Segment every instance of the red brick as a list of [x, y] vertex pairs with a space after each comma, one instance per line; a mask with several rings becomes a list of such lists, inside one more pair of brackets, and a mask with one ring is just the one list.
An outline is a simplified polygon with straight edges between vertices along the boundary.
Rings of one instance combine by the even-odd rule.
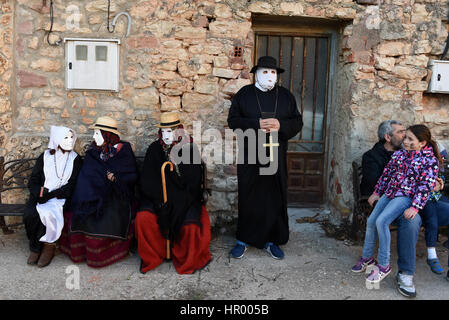
[[19, 79], [19, 85], [21, 88], [38, 87], [43, 87], [47, 86], [47, 78], [33, 73], [20, 70], [17, 75], [18, 75]]
[[19, 34], [33, 34], [33, 29], [34, 29], [32, 21], [24, 21], [26, 22], [22, 22], [17, 25], [17, 30]]
[[159, 45], [158, 39], [152, 36], [141, 36], [143, 37], [132, 38], [127, 41], [129, 47], [133, 49], [148, 48], [157, 48]]
[[209, 22], [207, 16], [200, 16], [194, 20], [192, 24], [195, 27], [201, 27], [205, 28], [209, 26]]

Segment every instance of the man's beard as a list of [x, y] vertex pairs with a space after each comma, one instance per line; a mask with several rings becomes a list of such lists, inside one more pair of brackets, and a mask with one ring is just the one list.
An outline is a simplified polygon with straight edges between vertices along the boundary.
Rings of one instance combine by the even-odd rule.
[[396, 143], [394, 144], [392, 143], [393, 148], [394, 150], [398, 150], [403, 149], [403, 145], [401, 141], [400, 143]]

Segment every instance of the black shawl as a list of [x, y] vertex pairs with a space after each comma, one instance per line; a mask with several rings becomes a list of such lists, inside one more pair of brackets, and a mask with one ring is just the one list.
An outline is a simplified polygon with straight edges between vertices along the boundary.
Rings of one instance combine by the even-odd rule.
[[[100, 160], [100, 151], [94, 148], [89, 149], [86, 153], [83, 165], [79, 175], [72, 199], [71, 208], [73, 211], [73, 216], [71, 228], [71, 232], [83, 232], [88, 234], [112, 237], [126, 238], [131, 217], [131, 206], [134, 199], [134, 189], [137, 178], [136, 160], [130, 144], [127, 142], [122, 141], [123, 146], [120, 151], [106, 161]], [[107, 177], [108, 170], [115, 175], [115, 181], [111, 182]]]
[[168, 154], [165, 153], [158, 139], [148, 147], [145, 157], [140, 181], [141, 189], [141, 210], [146, 210], [154, 213], [158, 215], [158, 224], [163, 235], [167, 238], [175, 240], [182, 226], [187, 224], [194, 223], [200, 225], [200, 221], [202, 192], [202, 168], [201, 164], [192, 164], [193, 160], [193, 152], [199, 152], [194, 144], [185, 144], [181, 149], [180, 154], [190, 150], [191, 160], [191, 164], [181, 163], [171, 173], [168, 165], [165, 169], [165, 173], [167, 193], [167, 203], [163, 206], [163, 192], [162, 185], [161, 168], [164, 162], [168, 161]]

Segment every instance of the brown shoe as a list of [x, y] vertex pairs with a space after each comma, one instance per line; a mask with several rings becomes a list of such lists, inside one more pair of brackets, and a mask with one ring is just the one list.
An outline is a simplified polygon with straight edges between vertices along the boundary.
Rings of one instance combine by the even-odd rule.
[[45, 267], [45, 266], [49, 265], [54, 255], [56, 246], [55, 245], [54, 243], [45, 243], [41, 254], [37, 265], [38, 265], [39, 268]]
[[31, 251], [27, 261], [27, 264], [31, 265], [35, 265], [37, 262], [39, 258], [40, 254], [41, 253], [32, 252]]

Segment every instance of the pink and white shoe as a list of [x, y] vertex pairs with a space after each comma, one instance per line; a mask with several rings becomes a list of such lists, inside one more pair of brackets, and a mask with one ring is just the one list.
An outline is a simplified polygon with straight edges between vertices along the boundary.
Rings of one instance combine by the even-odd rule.
[[376, 264], [376, 265], [366, 278], [366, 282], [370, 283], [371, 284], [377, 284], [385, 278], [391, 273], [391, 268], [390, 264], [385, 267], [382, 266], [378, 264]]
[[360, 273], [365, 271], [368, 266], [371, 265], [375, 264], [375, 259], [372, 257], [368, 258], [364, 258], [362, 257], [357, 263], [357, 264], [353, 266], [351, 270], [356, 273]]

